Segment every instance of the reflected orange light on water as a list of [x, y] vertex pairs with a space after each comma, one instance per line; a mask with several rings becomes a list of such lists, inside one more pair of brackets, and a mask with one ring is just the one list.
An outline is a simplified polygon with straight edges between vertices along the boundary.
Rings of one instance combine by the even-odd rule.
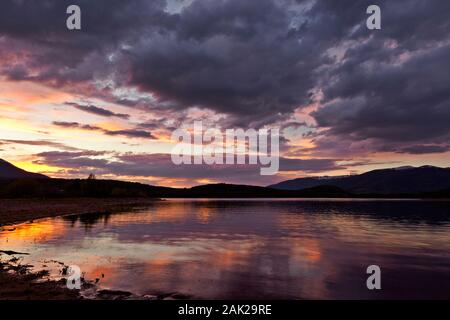
[[296, 260], [300, 260], [300, 262], [304, 262], [315, 263], [319, 262], [322, 256], [320, 247], [320, 243], [316, 240], [302, 238], [304, 239], [299, 239], [291, 240], [291, 255], [292, 259]]
[[49, 239], [64, 235], [66, 231], [66, 226], [59, 224], [54, 224], [46, 222], [36, 222], [18, 225], [13, 228], [6, 228], [6, 230], [0, 233], [0, 242], [4, 242], [7, 240], [8, 244], [12, 246], [15, 245], [19, 245], [25, 242], [32, 241], [43, 242]]
[[214, 214], [213, 210], [211, 208], [205, 207], [200, 207], [197, 214], [198, 221], [199, 220], [205, 223], [206, 223], [211, 219], [213, 218]]

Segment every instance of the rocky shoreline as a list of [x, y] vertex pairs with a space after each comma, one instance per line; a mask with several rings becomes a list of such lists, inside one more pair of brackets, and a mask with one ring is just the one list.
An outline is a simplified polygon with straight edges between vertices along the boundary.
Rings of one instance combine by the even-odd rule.
[[[0, 300], [67, 300], [91, 298], [96, 299], [155, 299], [162, 298], [157, 296], [139, 297], [127, 292], [107, 290], [97, 290], [94, 282], [83, 281], [82, 290], [71, 290], [67, 288], [65, 279], [53, 280], [49, 278], [49, 272], [45, 270], [32, 271], [32, 265], [21, 264], [21, 256], [29, 253], [14, 252], [0, 246]], [[158, 199], [135, 198], [137, 199], [103, 199], [77, 198], [75, 199], [0, 199], [0, 227], [6, 230], [14, 228], [14, 224], [50, 217], [72, 214], [83, 214], [109, 212], [118, 212], [129, 209], [151, 205]], [[65, 264], [61, 263], [63, 269]]]
[[70, 214], [101, 213], [106, 212], [117, 212], [137, 207], [150, 205], [161, 199], [149, 198], [66, 198], [62, 199], [0, 199], [0, 226], [10, 225], [42, 218], [52, 217]]
[[16, 254], [10, 253], [9, 258], [3, 259], [6, 253], [1, 254], [2, 261], [0, 261], [0, 300], [73, 300], [82, 298], [78, 290], [70, 290], [65, 287], [65, 281], [46, 280], [49, 271], [44, 270], [36, 272], [30, 272], [32, 266], [28, 265], [22, 265]]
[[[73, 289], [68, 289], [66, 285], [67, 281], [66, 277], [62, 276], [59, 280], [52, 280], [48, 270], [32, 271], [33, 265], [21, 264], [19, 255], [27, 253], [7, 252], [4, 251], [0, 253], [0, 300], [129, 300], [183, 300], [190, 299], [191, 297], [177, 292], [157, 293], [150, 295], [137, 295], [129, 291], [105, 289], [97, 286], [96, 281], [81, 279], [81, 290]], [[63, 263], [59, 262], [62, 271], [67, 268]], [[10, 256], [5, 258], [5, 255]]]

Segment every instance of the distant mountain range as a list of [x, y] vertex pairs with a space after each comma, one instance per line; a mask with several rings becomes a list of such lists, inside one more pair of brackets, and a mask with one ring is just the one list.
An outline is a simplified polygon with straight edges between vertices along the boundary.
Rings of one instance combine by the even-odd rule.
[[46, 176], [41, 174], [36, 173], [32, 173], [19, 168], [8, 162], [2, 159], [0, 159], [0, 178], [5, 179], [21, 179], [26, 178], [43, 179], [47, 179], [50, 178]]
[[325, 197], [330, 198], [357, 197], [406, 197], [429, 198], [450, 198], [450, 168], [443, 168], [428, 166], [418, 167], [405, 167], [389, 169], [376, 170], [358, 175], [334, 177], [300, 178], [286, 181], [266, 187], [246, 185], [220, 184], [211, 184], [198, 186], [190, 188], [176, 188], [153, 186], [145, 184], [112, 180], [92, 179], [52, 179], [44, 175], [28, 172], [0, 159], [0, 198], [59, 197], [144, 197], [167, 198], [309, 198]]
[[450, 188], [450, 168], [443, 168], [431, 166], [423, 166], [421, 167], [404, 167], [388, 169], [373, 170], [362, 174], [356, 175], [333, 177], [300, 178], [284, 181], [268, 187], [281, 190], [298, 190], [325, 185], [334, 186], [351, 193], [356, 194], [410, 194], [434, 192]]

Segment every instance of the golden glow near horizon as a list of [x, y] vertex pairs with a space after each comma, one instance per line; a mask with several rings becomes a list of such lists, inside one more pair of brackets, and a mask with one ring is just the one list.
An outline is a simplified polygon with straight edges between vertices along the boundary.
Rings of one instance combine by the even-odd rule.
[[[86, 98], [76, 94], [66, 92], [30, 82], [10, 82], [3, 80], [0, 84], [0, 157], [27, 171], [36, 172], [59, 178], [85, 177], [85, 172], [76, 173], [78, 167], [69, 167], [45, 162], [39, 155], [44, 152], [79, 152], [90, 151], [105, 154], [97, 156], [85, 156], [90, 158], [117, 161], [116, 154], [169, 154], [174, 143], [170, 138], [170, 132], [162, 126], [152, 128], [153, 139], [107, 134], [107, 132], [133, 130], [139, 122], [158, 119], [156, 115], [138, 109], [128, 108], [96, 99], [96, 105], [104, 106], [105, 109], [118, 114], [128, 114], [129, 118], [107, 117], [83, 111], [65, 103], [72, 101], [78, 101]], [[282, 171], [273, 178], [273, 182], [304, 176], [341, 175], [359, 173], [374, 169], [405, 165], [418, 165], [428, 164], [448, 167], [448, 152], [444, 158], [441, 154], [409, 155], [392, 153], [370, 153], [371, 163], [326, 170], [318, 172], [298, 171]], [[189, 178], [134, 174], [112, 173], [96, 174], [100, 178], [127, 180], [159, 185], [182, 187], [211, 183], [222, 182], [220, 178], [201, 177]], [[304, 128], [294, 129], [288, 128], [283, 132], [289, 139], [288, 149], [283, 152], [285, 157], [307, 159], [321, 158], [314, 150], [316, 145], [314, 140], [303, 134], [311, 129]], [[297, 112], [293, 117], [299, 120], [311, 122], [307, 113], [317, 110], [318, 106], [313, 104]], [[202, 117], [213, 118], [213, 114], [193, 108], [189, 111], [191, 115], [198, 115]], [[81, 126], [57, 125], [53, 122], [77, 123]], [[248, 184], [265, 184], [260, 182], [242, 181]], [[90, 129], [82, 125], [94, 127]]]
[[44, 164], [38, 164], [31, 162], [20, 162], [12, 161], [11, 163], [16, 166], [27, 171], [32, 172], [43, 173], [50, 174], [62, 170], [62, 168], [55, 167]]

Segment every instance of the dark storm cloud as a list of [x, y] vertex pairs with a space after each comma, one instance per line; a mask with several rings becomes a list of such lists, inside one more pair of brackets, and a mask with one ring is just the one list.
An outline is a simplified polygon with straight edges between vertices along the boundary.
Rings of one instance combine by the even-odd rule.
[[[114, 168], [114, 172], [125, 170], [126, 174], [131, 175], [148, 175], [159, 176], [193, 178], [206, 178], [225, 179], [232, 178], [238, 180], [240, 178], [252, 176], [256, 180], [260, 175], [260, 165], [219, 165], [215, 166], [203, 165], [176, 165], [172, 163], [171, 156], [167, 154], [136, 154], [131, 153], [127, 154], [123, 154], [117, 157], [126, 165], [121, 168]], [[309, 160], [280, 158], [280, 171], [302, 171], [311, 173], [318, 172], [325, 170], [335, 169], [339, 167], [334, 159], [307, 159]]]
[[91, 125], [81, 124], [77, 122], [68, 122], [54, 121], [53, 124], [60, 127], [80, 129], [90, 131], [99, 131], [107, 135], [112, 136], [125, 136], [131, 138], [146, 138], [153, 139], [155, 138], [150, 132], [142, 130], [137, 129], [115, 130], [107, 130], [100, 127]]
[[[2, 35], [18, 39], [24, 39], [45, 45], [51, 46], [55, 49], [77, 49], [67, 56], [57, 57], [57, 61], [69, 61], [78, 56], [79, 61], [85, 57], [77, 55], [95, 50], [106, 45], [120, 44], [127, 37], [138, 36], [145, 28], [153, 26], [155, 31], [170, 25], [170, 15], [164, 12], [165, 6], [165, 0], [134, 0], [130, 1], [114, 0], [48, 0], [44, 1], [22, 0], [3, 0], [0, 15], [0, 31]], [[82, 14], [82, 31], [78, 32], [69, 31], [66, 27], [66, 20], [68, 16], [65, 11], [71, 4], [80, 6]]]
[[448, 145], [415, 145], [407, 147], [401, 148], [403, 149], [396, 151], [399, 153], [418, 154], [416, 155], [422, 154], [437, 153], [441, 153], [445, 152], [450, 151], [450, 145], [446, 144]]
[[[3, 73], [13, 79], [22, 79], [47, 81], [58, 85], [95, 79], [112, 78], [122, 84], [134, 85], [144, 90], [154, 93], [159, 100], [158, 105], [179, 109], [195, 106], [207, 108], [229, 114], [236, 124], [250, 124], [255, 121], [261, 124], [277, 121], [297, 107], [309, 101], [308, 93], [314, 86], [313, 70], [324, 62], [320, 52], [335, 41], [336, 34], [320, 33], [321, 41], [316, 41], [318, 29], [327, 17], [321, 16], [311, 17], [311, 22], [296, 22], [296, 16], [304, 13], [294, 11], [302, 6], [288, 5], [287, 1], [262, 0], [258, 1], [216, 1], [210, 0], [194, 1], [179, 13], [165, 12], [165, 1], [49, 1], [44, 5], [26, 1], [6, 1], [2, 11], [6, 19], [0, 16], [0, 30], [27, 58], [25, 62], [4, 67]], [[65, 30], [65, 9], [68, 4], [80, 4], [83, 16], [83, 31], [75, 33]], [[6, 16], [21, 16], [20, 23]], [[119, 70], [119, 66], [128, 65], [128, 70]], [[356, 15], [351, 23], [361, 19]], [[39, 21], [45, 15], [45, 22]]]
[[105, 151], [82, 150], [81, 150], [79, 151], [74, 152], [64, 151], [53, 151], [43, 152], [36, 155], [39, 156], [45, 157], [48, 159], [60, 159], [71, 158], [86, 157], [101, 156], [109, 153]]
[[[0, 38], [4, 37], [4, 46], [10, 49], [14, 49], [14, 54], [22, 56], [22, 60], [3, 68], [2, 73], [12, 79], [44, 81], [58, 86], [81, 82], [90, 81], [95, 78], [104, 79], [120, 72], [111, 59], [113, 54], [119, 54], [121, 46], [132, 43], [141, 36], [145, 29], [150, 28], [156, 31], [171, 23], [165, 19], [171, 18], [164, 11], [166, 1], [160, 0], [149, 1], [141, 0], [126, 1], [118, 0], [48, 0], [44, 2], [28, 0], [19, 1], [13, 0], [4, 0], [0, 12]], [[69, 5], [79, 5], [82, 10], [82, 32], [72, 32], [66, 29], [66, 10]]]
[[151, 36], [140, 45], [126, 50], [132, 61], [131, 83], [144, 90], [155, 92], [161, 101], [173, 101], [173, 108], [185, 108], [189, 106], [197, 106], [211, 109], [231, 115], [235, 125], [252, 125], [254, 121], [260, 124], [275, 122], [299, 106], [309, 102], [309, 91], [314, 85], [313, 70], [324, 61], [317, 53], [326, 44], [314, 41], [308, 32], [293, 25], [293, 12], [290, 12], [283, 2], [267, 0], [255, 1], [208, 1], [195, 1], [180, 14], [174, 29], [167, 34]]
[[98, 131], [103, 131], [103, 129], [99, 127], [90, 125], [82, 124], [81, 124], [77, 122], [70, 122], [54, 121], [53, 124], [54, 125], [61, 127], [68, 128], [76, 128], [85, 130]]
[[350, 146], [360, 152], [389, 151], [416, 154], [427, 153], [435, 153], [448, 151], [447, 142], [450, 137], [450, 92], [449, 88], [450, 78], [448, 71], [450, 67], [450, 23], [446, 13], [450, 8], [449, 1], [383, 1], [383, 29], [362, 42], [348, 46], [342, 59], [324, 69], [324, 75], [321, 81], [321, 88], [324, 94], [323, 107], [312, 114], [315, 118], [319, 127], [329, 128], [325, 133], [325, 137], [319, 137], [316, 141], [320, 150], [349, 150]]
[[17, 144], [21, 145], [40, 146], [44, 146], [56, 148], [71, 151], [79, 150], [79, 149], [65, 145], [65, 144], [49, 140], [23, 140], [3, 139], [5, 140], [0, 140], [0, 144], [10, 144], [14, 145]]
[[[320, 1], [267, 0], [198, 0], [189, 2], [177, 13], [167, 11], [165, 1], [128, 1], [48, 0], [44, 2], [3, 0], [0, 15], [0, 54], [15, 63], [0, 64], [1, 74], [13, 80], [40, 80], [53, 85], [84, 84], [94, 81], [109, 83], [96, 93], [107, 99], [117, 87], [134, 86], [155, 96], [156, 102], [141, 98], [109, 97], [114, 101], [132, 108], [143, 107], [183, 111], [192, 106], [214, 110], [229, 116], [221, 122], [226, 126], [253, 127], [286, 121], [296, 108], [306, 106], [315, 99], [312, 92], [323, 92], [322, 107], [313, 114], [323, 136], [316, 139], [319, 151], [325, 148], [332, 150], [339, 145], [341, 154], [351, 146], [360, 151], [407, 150], [416, 146], [442, 146], [449, 139], [450, 101], [450, 75], [449, 18], [450, 2], [445, 0], [421, 1], [417, 0], [377, 1], [382, 10], [382, 30], [370, 31], [365, 27], [366, 9], [373, 2], [364, 0]], [[83, 31], [70, 33], [65, 27], [65, 9], [70, 4], [80, 4], [83, 16]], [[89, 109], [97, 114], [104, 111]], [[427, 149], [433, 153], [437, 147]]]
[[108, 135], [114, 136], [119, 135], [125, 136], [133, 138], [148, 138], [153, 139], [155, 138], [151, 133], [147, 131], [130, 129], [128, 130], [103, 130], [104, 133]]
[[[38, 159], [35, 162], [39, 164], [45, 164], [70, 169], [73, 174], [78, 170], [94, 170], [99, 174], [109, 174], [140, 177], [145, 176], [164, 178], [189, 179], [210, 179], [222, 182], [233, 183], [251, 183], [264, 185], [272, 183], [280, 179], [275, 176], [260, 176], [260, 165], [226, 165], [220, 166], [198, 165], [176, 165], [172, 163], [170, 154], [136, 154], [132, 153], [118, 154], [114, 154], [112, 159], [110, 153], [108, 159], [99, 157], [109, 154], [106, 152], [86, 151], [78, 152], [58, 152], [45, 152], [37, 154]], [[302, 171], [310, 173], [314, 173], [339, 167], [333, 159], [311, 159], [307, 160], [293, 159], [282, 159], [280, 161], [280, 171]]]
[[115, 113], [109, 110], [99, 107], [92, 105], [82, 105], [75, 103], [67, 102], [66, 105], [68, 105], [72, 106], [77, 109], [93, 114], [106, 117], [116, 117], [124, 119], [128, 119], [129, 115], [127, 114]]
[[66, 168], [102, 168], [106, 167], [109, 163], [109, 161], [104, 159], [98, 158], [92, 158], [95, 156], [101, 156], [105, 154], [104, 152], [91, 151], [71, 152], [63, 152], [54, 151], [50, 152], [43, 152], [35, 155], [39, 159], [32, 162], [39, 164], [43, 164]]
[[281, 157], [280, 160], [280, 171], [298, 171], [309, 172], [313, 173], [330, 170], [340, 169], [344, 168], [336, 164], [337, 159], [305, 159], [285, 158]]
[[[398, 65], [392, 64], [369, 64], [365, 61], [358, 62], [354, 65], [353, 57], [349, 56], [347, 61], [336, 70], [336, 81], [325, 87], [325, 91], [327, 101], [324, 106], [313, 114], [319, 126], [330, 128], [328, 134], [337, 137], [341, 136], [348, 140], [361, 141], [367, 139], [375, 139], [385, 142], [379, 146], [395, 145], [399, 143], [408, 144], [413, 142], [434, 143], [440, 143], [448, 141], [450, 132], [448, 124], [450, 120], [450, 93], [449, 86], [450, 80], [448, 72], [450, 65], [450, 45], [443, 46], [417, 53], [405, 62]], [[357, 55], [354, 59], [361, 60]]]

